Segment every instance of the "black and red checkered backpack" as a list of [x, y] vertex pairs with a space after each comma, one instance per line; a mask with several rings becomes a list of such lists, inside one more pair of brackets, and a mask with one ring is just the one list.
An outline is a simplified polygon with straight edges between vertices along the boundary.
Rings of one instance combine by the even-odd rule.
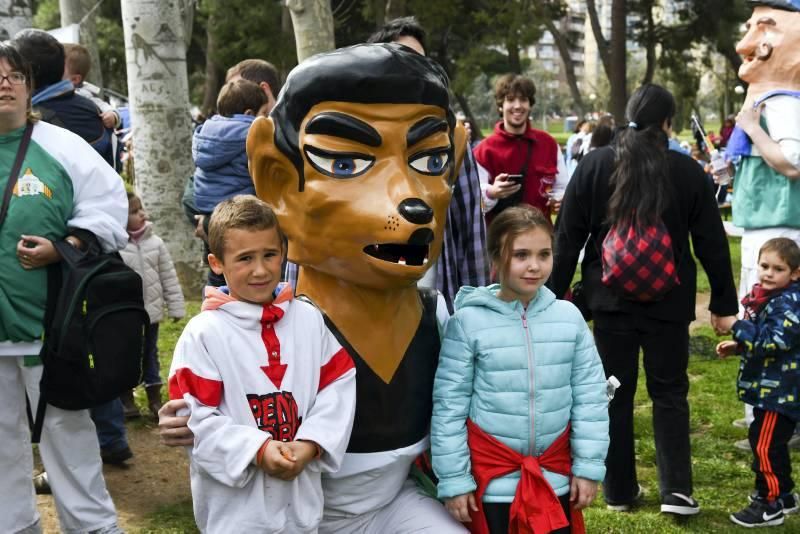
[[637, 226], [635, 217], [627, 221], [614, 224], [606, 236], [602, 244], [602, 281], [606, 286], [616, 289], [627, 299], [642, 302], [660, 301], [671, 289], [680, 284], [670, 234], [663, 222], [659, 219], [653, 224], [645, 224]]

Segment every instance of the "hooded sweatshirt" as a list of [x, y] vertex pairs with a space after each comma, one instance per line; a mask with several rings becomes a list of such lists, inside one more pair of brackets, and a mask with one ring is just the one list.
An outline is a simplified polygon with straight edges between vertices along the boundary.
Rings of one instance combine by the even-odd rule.
[[[271, 304], [259, 305], [235, 300], [219, 289], [208, 288], [202, 312], [188, 323], [176, 346], [169, 379], [170, 399], [182, 398], [188, 402], [190, 414], [188, 425], [196, 439], [190, 451], [190, 472], [195, 518], [199, 529], [204, 533], [251, 532], [314, 532], [322, 517], [323, 503], [320, 473], [338, 470], [348, 443], [355, 410], [355, 369], [351, 358], [326, 327], [320, 312], [310, 304], [292, 299], [291, 287], [284, 284]], [[283, 441], [308, 440], [320, 445], [321, 457], [311, 461], [293, 481], [284, 481], [270, 476], [255, 464], [256, 453], [269, 438]]]

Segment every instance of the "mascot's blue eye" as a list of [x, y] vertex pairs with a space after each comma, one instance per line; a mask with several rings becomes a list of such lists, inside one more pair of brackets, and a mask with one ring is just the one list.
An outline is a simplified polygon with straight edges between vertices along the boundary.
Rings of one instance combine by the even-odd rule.
[[316, 170], [326, 175], [338, 178], [352, 178], [360, 175], [370, 168], [374, 164], [374, 159], [368, 156], [358, 157], [355, 155], [348, 155], [324, 152], [319, 149], [312, 150], [307, 147], [306, 152], [309, 161]]
[[449, 154], [445, 151], [442, 151], [434, 153], [425, 153], [409, 161], [409, 165], [417, 171], [424, 174], [435, 175], [439, 175], [446, 169], [449, 158]]
[[355, 162], [353, 158], [339, 158], [334, 160], [332, 164], [331, 172], [336, 175], [350, 175], [354, 172], [356, 167]]

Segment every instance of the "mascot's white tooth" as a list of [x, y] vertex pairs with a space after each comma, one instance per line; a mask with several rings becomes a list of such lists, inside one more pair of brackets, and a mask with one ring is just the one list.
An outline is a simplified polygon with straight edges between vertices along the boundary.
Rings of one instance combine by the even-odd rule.
[[406, 261], [405, 259], [401, 257], [398, 261], [398, 264], [402, 265], [406, 265]]
[[423, 260], [423, 265], [426, 265], [428, 263], [428, 259], [426, 256]]

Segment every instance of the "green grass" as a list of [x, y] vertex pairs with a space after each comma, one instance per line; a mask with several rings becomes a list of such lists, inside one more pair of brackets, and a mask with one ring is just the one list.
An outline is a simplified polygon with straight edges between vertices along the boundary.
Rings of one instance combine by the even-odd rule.
[[[651, 417], [651, 403], [647, 395], [643, 370], [641, 370], [635, 407], [636, 449], [639, 481], [646, 490], [642, 505], [630, 513], [606, 511], [601, 494], [586, 514], [587, 530], [592, 533], [642, 533], [651, 534], [736, 532], [736, 528], [728, 519], [728, 515], [746, 505], [753, 483], [753, 476], [750, 470], [750, 453], [734, 449], [733, 442], [746, 437], [745, 431], [731, 426], [733, 420], [742, 417], [744, 407], [736, 398], [735, 383], [738, 363], [736, 359], [718, 360], [713, 349], [719, 340], [708, 326], [701, 326], [693, 331], [690, 343], [690, 399], [695, 497], [701, 504], [702, 514], [687, 520], [678, 520], [659, 512], [659, 498]], [[197, 532], [193, 518], [191, 500], [175, 504], [167, 505], [141, 519], [139, 533], [174, 533]], [[163, 376], [168, 373], [173, 348], [185, 324], [185, 320], [176, 323], [162, 322], [159, 345]], [[800, 517], [789, 516], [784, 526], [771, 529], [775, 533], [800, 532]], [[730, 238], [730, 246], [734, 275], [737, 279], [740, 253], [739, 238]], [[698, 291], [708, 292], [708, 283], [705, 274], [699, 268]], [[190, 316], [199, 312], [199, 303], [190, 301], [187, 308]], [[794, 463], [800, 459], [800, 453], [792, 453]]]
[[[718, 339], [709, 327], [700, 327], [693, 332], [690, 345], [691, 355], [689, 370], [691, 385], [690, 396], [693, 468], [695, 496], [702, 508], [701, 514], [687, 520], [676, 520], [668, 515], [659, 513], [659, 500], [651, 419], [651, 404], [646, 392], [643, 369], [640, 373], [635, 410], [636, 445], [638, 477], [646, 492], [642, 506], [629, 513], [614, 512], [606, 510], [601, 497], [586, 513], [587, 531], [607, 533], [639, 533], [734, 532], [738, 529], [728, 520], [728, 515], [746, 505], [748, 493], [752, 490], [753, 476], [750, 470], [751, 457], [749, 452], [737, 450], [733, 446], [734, 441], [746, 438], [746, 432], [731, 425], [732, 421], [743, 416], [743, 404], [736, 399], [735, 384], [738, 362], [736, 358], [718, 360], [712, 351]], [[785, 526], [769, 530], [773, 532], [800, 532], [800, 517], [788, 516]], [[792, 458], [796, 466], [800, 453], [793, 453]]]
[[[741, 238], [737, 237], [729, 236], [728, 240], [734, 279], [737, 287], [739, 283], [741, 259]], [[699, 261], [695, 258], [698, 273], [697, 280], [697, 293], [710, 293], [710, 286], [708, 278]]]

